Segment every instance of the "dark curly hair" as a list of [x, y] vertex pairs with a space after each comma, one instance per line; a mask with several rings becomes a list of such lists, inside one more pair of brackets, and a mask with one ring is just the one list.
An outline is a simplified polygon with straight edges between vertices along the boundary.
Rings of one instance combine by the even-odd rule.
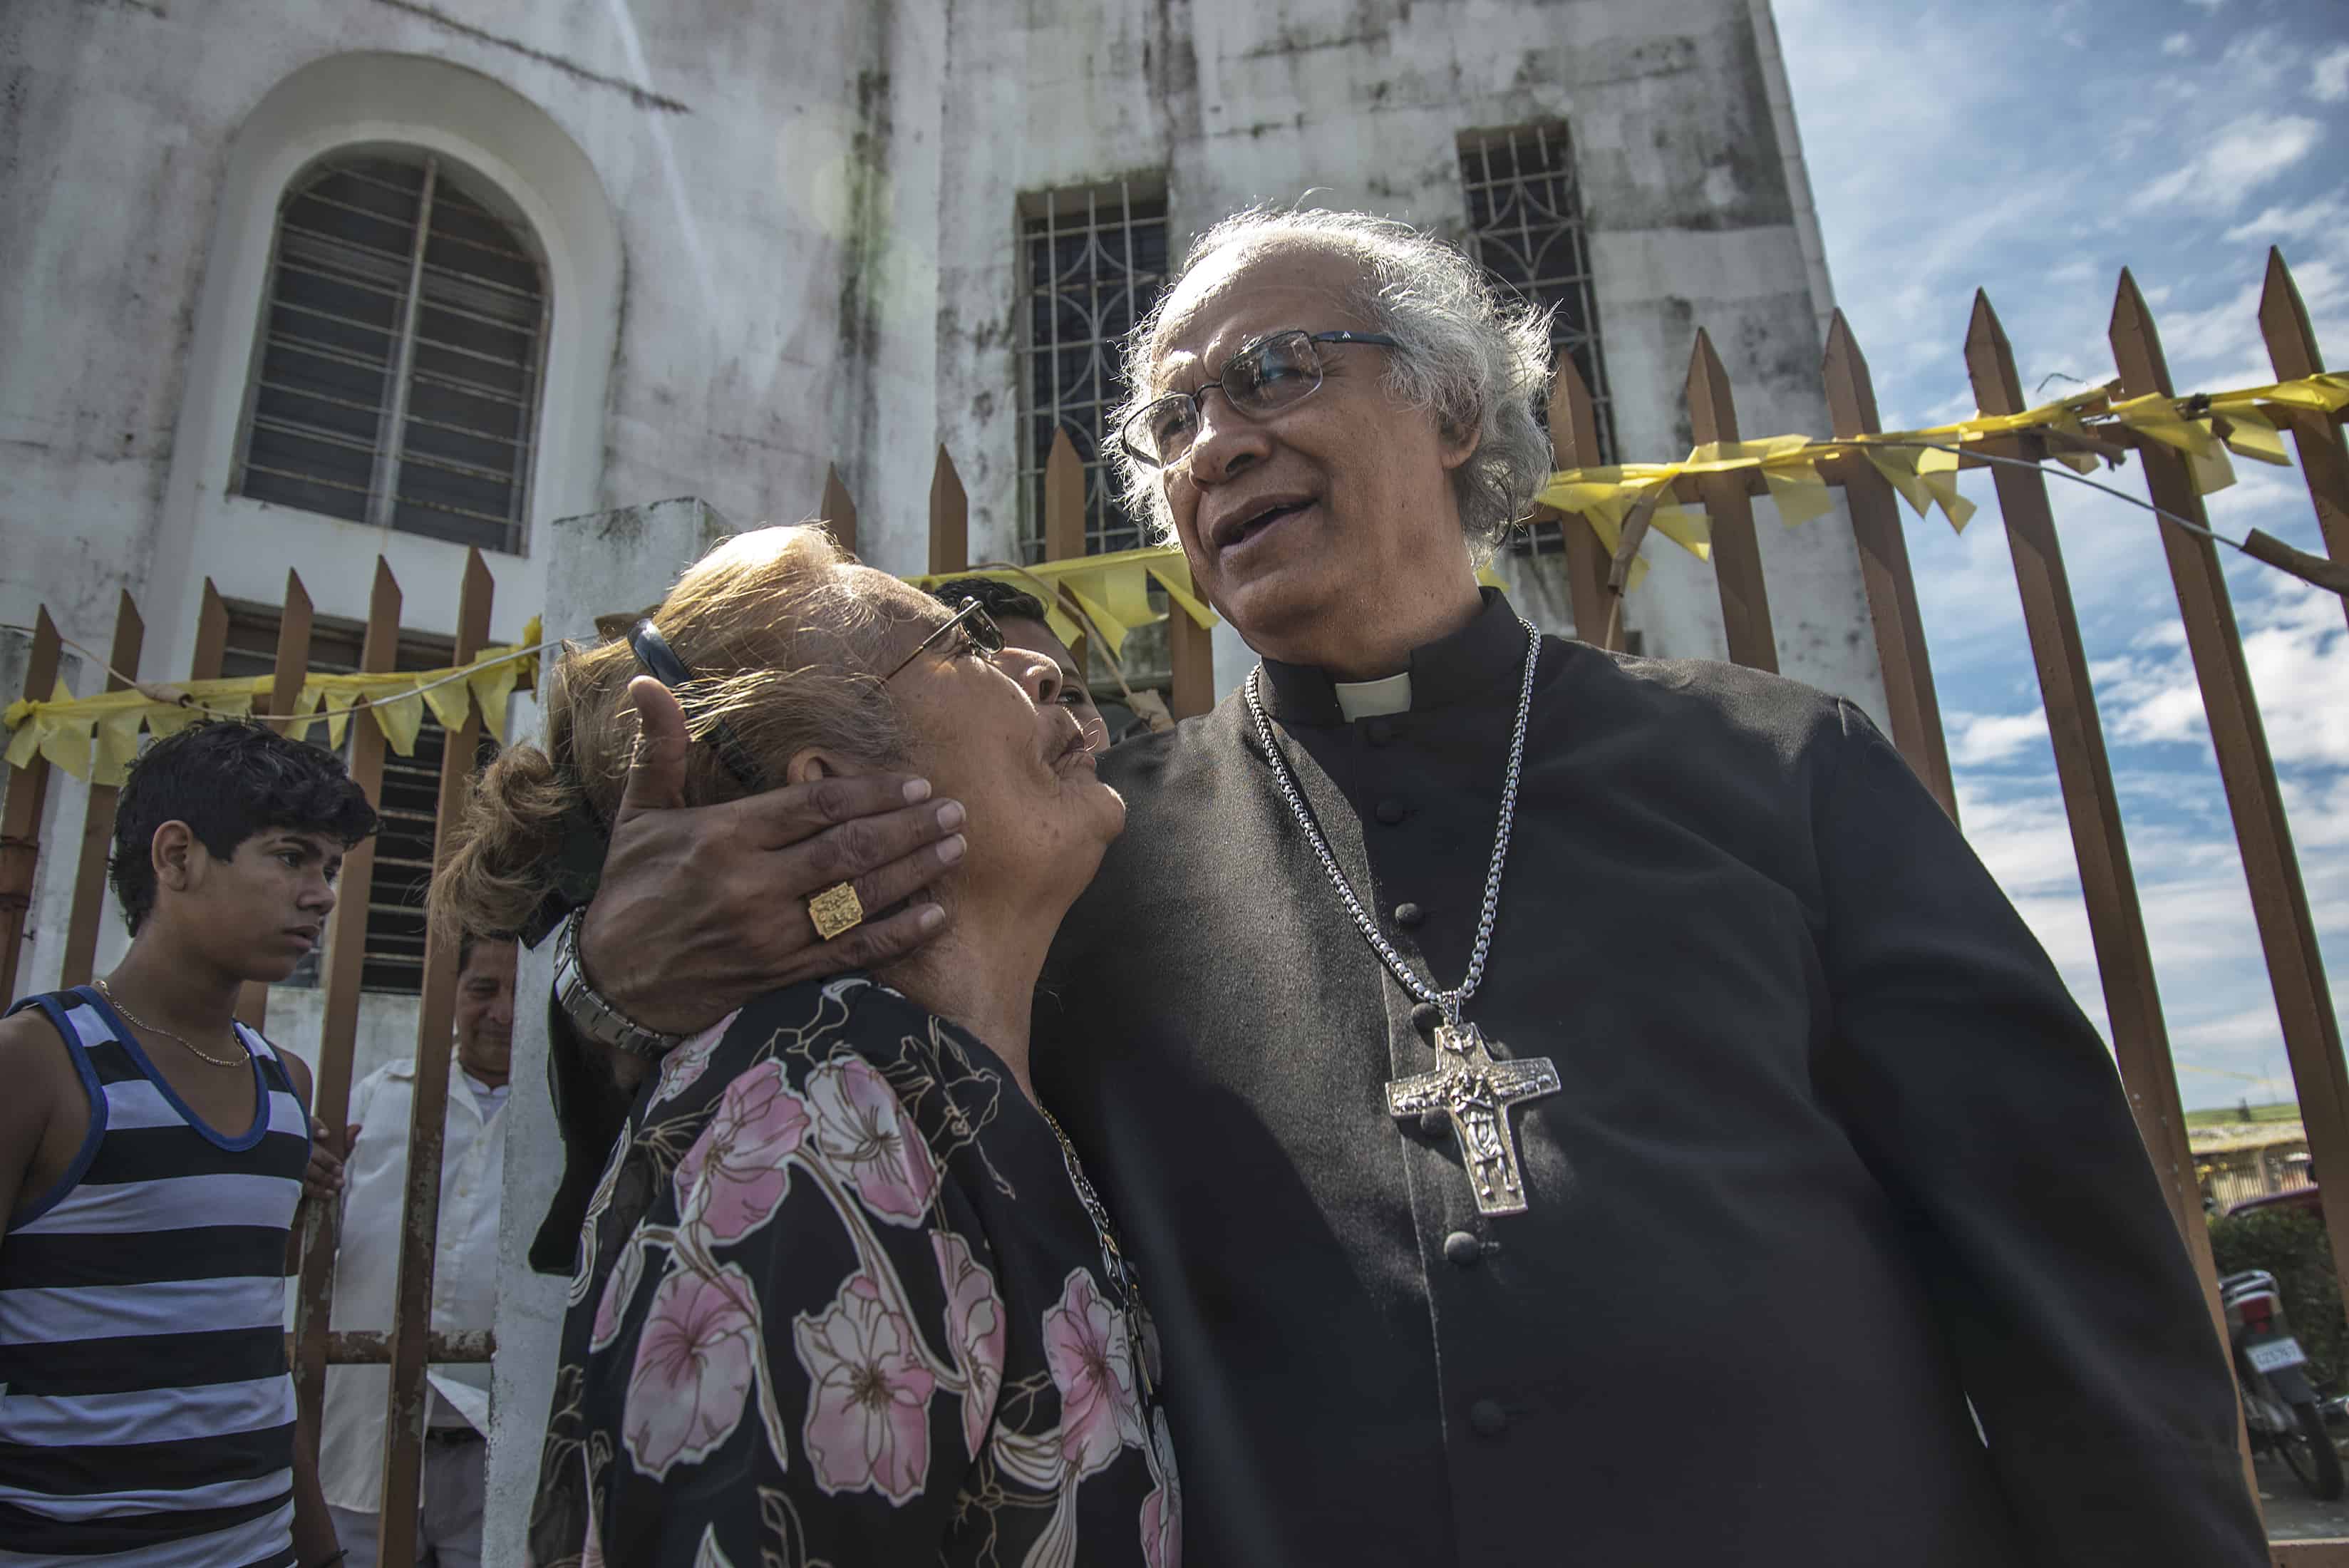
[[134, 764], [118, 799], [109, 877], [129, 929], [135, 936], [154, 904], [157, 886], [150, 852], [155, 833], [165, 822], [182, 821], [212, 856], [228, 860], [247, 838], [274, 827], [330, 835], [347, 847], [375, 833], [378, 815], [336, 754], [252, 722], [230, 721], [200, 722], [155, 742]]
[[952, 579], [936, 585], [929, 590], [933, 597], [950, 607], [959, 609], [965, 598], [977, 598], [988, 615], [996, 620], [1017, 619], [1046, 623], [1046, 607], [1038, 597], [998, 578], [973, 576]]

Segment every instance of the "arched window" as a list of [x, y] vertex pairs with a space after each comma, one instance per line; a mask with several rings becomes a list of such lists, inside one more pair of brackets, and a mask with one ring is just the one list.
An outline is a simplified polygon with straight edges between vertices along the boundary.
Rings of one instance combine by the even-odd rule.
[[444, 159], [404, 150], [370, 149], [330, 156], [293, 182], [281, 201], [233, 490], [254, 499], [509, 553], [522, 551], [549, 302], [534, 234], [492, 188]]

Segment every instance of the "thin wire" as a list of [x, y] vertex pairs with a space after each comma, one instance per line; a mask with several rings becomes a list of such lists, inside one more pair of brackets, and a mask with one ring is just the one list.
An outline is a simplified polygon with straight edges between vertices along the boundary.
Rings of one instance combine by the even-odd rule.
[[[2096, 481], [2060, 464], [2050, 470], [2044, 462], [2011, 457], [1956, 444], [1914, 440], [1887, 439], [1872, 435], [1818, 444], [1828, 448], [1860, 449], [1868, 446], [1932, 450], [2071, 481], [2153, 514], [2157, 517], [2213, 543], [2226, 546], [2251, 560], [2303, 582], [2311, 579], [2252, 553], [2245, 544], [2119, 489]], [[1626, 594], [1615, 592], [1604, 637], [1606, 646], [1612, 647]]]
[[1908, 440], [1885, 440], [1870, 437], [1850, 444], [1926, 449], [1951, 452], [1992, 463], [2011, 466], [2072, 481], [2154, 514], [2158, 517], [2216, 543], [2225, 545], [2253, 560], [2259, 560], [2243, 545], [2215, 531], [2112, 486], [2099, 483], [2062, 465], [2051, 470], [2039, 461], [2010, 457], [1955, 444]]

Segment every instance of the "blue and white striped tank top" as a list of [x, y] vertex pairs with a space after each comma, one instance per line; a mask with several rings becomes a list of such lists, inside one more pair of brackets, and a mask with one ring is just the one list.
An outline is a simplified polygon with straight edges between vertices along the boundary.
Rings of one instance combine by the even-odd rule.
[[295, 1563], [291, 1539], [295, 1400], [283, 1340], [285, 1249], [309, 1150], [307, 1121], [275, 1052], [257, 1034], [241, 1028], [260, 1094], [254, 1125], [233, 1137], [206, 1127], [170, 1087], [118, 1015], [90, 989], [26, 998], [9, 1012], [37, 1006], [62, 1034], [93, 1107], [88, 1131], [70, 1168], [0, 1240], [0, 1568], [67, 1561], [95, 1568], [273, 1568]]

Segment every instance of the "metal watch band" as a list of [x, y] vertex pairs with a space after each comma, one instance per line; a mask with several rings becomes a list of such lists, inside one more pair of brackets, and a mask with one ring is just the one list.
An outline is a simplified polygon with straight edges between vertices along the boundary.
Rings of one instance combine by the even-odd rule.
[[686, 1037], [647, 1030], [618, 1011], [589, 983], [578, 954], [578, 930], [585, 910], [575, 910], [561, 924], [555, 950], [554, 983], [557, 1003], [574, 1027], [590, 1042], [647, 1060], [657, 1062]]

